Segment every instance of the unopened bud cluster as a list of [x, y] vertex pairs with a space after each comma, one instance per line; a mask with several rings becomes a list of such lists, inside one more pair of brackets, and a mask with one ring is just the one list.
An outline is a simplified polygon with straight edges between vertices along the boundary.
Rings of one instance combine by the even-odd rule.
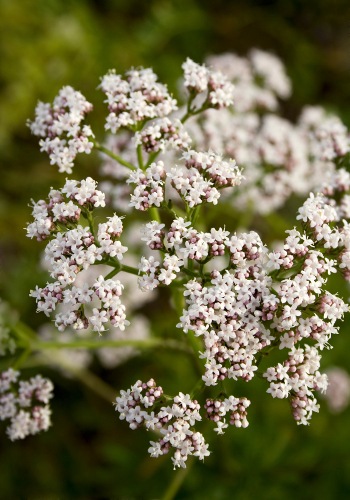
[[247, 418], [247, 409], [250, 405], [251, 402], [246, 398], [236, 398], [232, 396], [223, 400], [217, 399], [207, 399], [204, 406], [207, 412], [207, 418], [216, 423], [216, 427], [214, 430], [219, 434], [223, 434], [228, 425], [225, 418], [228, 412], [229, 414], [229, 424], [239, 428], [241, 427], [246, 428], [249, 424]]

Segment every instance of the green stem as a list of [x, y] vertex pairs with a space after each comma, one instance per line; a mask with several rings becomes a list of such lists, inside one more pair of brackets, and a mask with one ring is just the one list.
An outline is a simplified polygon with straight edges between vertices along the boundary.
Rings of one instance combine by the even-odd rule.
[[185, 274], [190, 276], [193, 277], [198, 277], [198, 275], [189, 268], [192, 268], [193, 270], [193, 261], [192, 259], [188, 259], [188, 268], [183, 267], [182, 270]]
[[132, 340], [128, 339], [122, 340], [96, 340], [88, 339], [74, 340], [69, 342], [49, 341], [37, 341], [32, 343], [31, 346], [32, 350], [38, 350], [43, 351], [59, 349], [98, 349], [107, 347], [111, 348], [132, 347], [139, 349], [148, 349], [159, 348], [176, 350], [186, 352], [192, 352], [184, 343], [171, 339], [151, 338], [146, 340]]
[[17, 370], [21, 369], [20, 368], [25, 362], [31, 353], [31, 347], [30, 349], [29, 347], [25, 349], [19, 357], [18, 357], [13, 366], [13, 369]]
[[135, 268], [131, 266], [126, 265], [122, 264], [124, 265], [121, 265], [120, 270], [124, 272], [138, 276], [142, 274], [138, 268]]
[[106, 279], [104, 280], [110, 279], [112, 278], [120, 272], [121, 268], [116, 267], [116, 268], [111, 271], [111, 272], [106, 275], [104, 279]]
[[186, 217], [186, 215], [185, 213], [180, 207], [176, 206], [176, 211], [173, 207], [168, 201], [168, 203], [164, 201], [163, 201], [161, 205], [161, 208], [168, 212], [170, 214], [175, 218], [180, 217]]
[[205, 104], [203, 106], [197, 109], [189, 109], [184, 116], [180, 120], [183, 125], [191, 116], [193, 116], [197, 115], [209, 108], [209, 106]]
[[77, 379], [87, 386], [106, 400], [110, 402], [115, 398], [115, 391], [98, 377], [88, 370], [78, 368], [55, 355], [52, 351], [59, 349], [97, 349], [105, 347], [113, 348], [132, 347], [139, 349], [151, 349], [156, 348], [177, 350], [188, 354], [193, 355], [192, 351], [187, 345], [172, 339], [151, 338], [146, 340], [86, 340], [82, 339], [65, 343], [56, 341], [43, 341], [37, 340], [35, 332], [24, 324], [19, 322], [11, 328], [17, 336], [26, 346], [24, 351], [14, 364], [14, 368], [19, 368], [27, 359], [33, 351], [40, 351], [37, 357], [39, 359], [44, 359], [46, 364], [55, 364], [68, 371]]
[[191, 225], [194, 226], [195, 222], [198, 217], [201, 206], [202, 205], [197, 205], [193, 210], [191, 214]]
[[170, 288], [173, 305], [178, 316], [180, 317], [183, 312], [185, 305], [185, 299], [183, 293], [183, 288], [180, 289], [177, 287], [173, 288]]
[[202, 378], [200, 378], [194, 387], [190, 394], [191, 395], [191, 399], [194, 399], [196, 395], [197, 394], [201, 392], [205, 386], [205, 384]]
[[156, 207], [150, 207], [149, 210], [150, 215], [152, 220], [154, 220], [160, 223], [161, 221], [161, 220], [158, 208]]
[[86, 212], [86, 217], [88, 221], [89, 226], [91, 234], [94, 236], [95, 236], [94, 230], [93, 219], [92, 213], [89, 211]]
[[149, 154], [147, 162], [146, 167], [147, 168], [153, 163], [161, 152], [162, 151], [159, 151]]
[[191, 115], [192, 117], [192, 111], [194, 111], [191, 107], [192, 103], [196, 96], [196, 93], [194, 92], [190, 92], [185, 115], [182, 117], [181, 122], [184, 123]]
[[194, 463], [194, 457], [191, 455], [187, 461], [187, 465], [186, 468], [182, 468], [178, 469], [173, 478], [169, 486], [163, 496], [161, 500], [170, 500], [174, 499], [176, 494], [180, 488]]
[[150, 349], [157, 348], [177, 350], [192, 355], [192, 350], [187, 345], [171, 339], [152, 338], [145, 340], [119, 340], [115, 341], [111, 340], [78, 340], [65, 343], [52, 341], [42, 341], [38, 340], [35, 332], [25, 324], [19, 322], [12, 326], [12, 330], [18, 338], [26, 347], [24, 351], [14, 364], [14, 368], [19, 368], [33, 351], [40, 351], [37, 356], [37, 359], [44, 360], [45, 364], [57, 365], [70, 373], [77, 379], [87, 386], [106, 400], [110, 402], [115, 398], [115, 390], [87, 369], [78, 368], [55, 355], [52, 351], [59, 349], [97, 349], [105, 347], [114, 348], [127, 347], [134, 347], [138, 349]]
[[30, 348], [31, 342], [33, 340], [35, 341], [37, 337], [35, 332], [29, 327], [25, 324], [21, 322], [17, 322], [16, 324], [11, 324], [11, 329], [13, 332], [17, 337], [20, 342], [20, 345], [24, 345], [26, 348]]
[[197, 338], [192, 331], [189, 331], [186, 335], [187, 342], [191, 349], [195, 362], [195, 369], [199, 377], [202, 377], [203, 373], [203, 365], [201, 360], [199, 357], [199, 352], [204, 350], [203, 349], [203, 343], [198, 336]]
[[137, 147], [137, 154], [138, 164], [140, 169], [144, 170], [144, 166], [142, 152], [142, 146], [139, 144]]
[[[88, 370], [78, 368], [68, 363], [61, 359], [57, 359], [54, 355], [46, 350], [45, 352], [41, 352], [39, 356], [45, 360], [46, 364], [57, 364], [74, 375], [78, 379], [91, 389], [102, 397], [110, 402], [115, 398], [115, 390], [109, 386], [104, 382]], [[12, 326], [12, 330], [18, 338], [25, 341], [27, 346], [25, 350], [17, 360], [14, 365], [14, 368], [19, 368], [27, 359], [34, 349], [44, 349], [45, 342], [43, 342], [36, 340], [37, 336], [33, 330], [22, 322], [19, 322]], [[64, 344], [60, 343], [63, 348]]]
[[112, 402], [115, 400], [117, 391], [116, 391], [102, 380], [90, 371], [85, 369], [81, 370], [77, 370], [71, 367], [67, 367], [75, 377], [85, 385], [95, 392], [108, 402]]
[[280, 338], [277, 338], [271, 345], [266, 347], [265, 350], [260, 351], [257, 355], [256, 358], [256, 362], [255, 364], [258, 368], [263, 358], [269, 355], [271, 351], [275, 349], [279, 343]]
[[128, 162], [118, 155], [109, 150], [109, 149], [94, 141], [94, 145], [96, 149], [97, 149], [108, 156], [131, 170], [135, 170], [136, 168], [134, 165]]
[[250, 229], [252, 223], [254, 218], [254, 208], [253, 203], [250, 199], [247, 204], [247, 206], [245, 210], [240, 212], [240, 216], [237, 225], [238, 229]]
[[103, 347], [118, 348], [128, 346], [140, 349], [147, 349], [158, 348], [171, 349], [191, 353], [191, 351], [185, 344], [172, 339], [152, 338], [145, 340], [132, 340], [128, 339], [122, 340], [102, 340], [80, 339], [65, 343], [56, 341], [44, 341], [38, 340], [35, 332], [24, 324], [20, 322], [12, 326], [12, 330], [18, 338], [25, 342], [26, 347], [25, 351], [41, 350], [78, 348], [83, 349], [98, 349]]
[[189, 112], [188, 112], [181, 118], [182, 125], [183, 124], [193, 115], [193, 113]]
[[38, 358], [39, 362], [43, 362], [49, 366], [56, 365], [65, 371], [69, 372], [73, 377], [81, 382], [90, 389], [104, 399], [110, 403], [116, 398], [117, 391], [90, 371], [86, 369], [78, 368], [70, 363], [67, 363], [65, 360], [59, 359], [50, 352], [40, 353]]
[[113, 258], [109, 258], [101, 261], [97, 264], [104, 264], [110, 266], [114, 268], [105, 278], [105, 279], [109, 279], [117, 274], [122, 271], [131, 274], [138, 276], [143, 273], [138, 270], [140, 269], [127, 265], [121, 264], [117, 259]]

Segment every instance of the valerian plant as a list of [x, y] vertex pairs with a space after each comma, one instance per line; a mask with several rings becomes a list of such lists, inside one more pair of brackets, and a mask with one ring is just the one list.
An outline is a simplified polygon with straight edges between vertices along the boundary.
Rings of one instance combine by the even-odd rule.
[[[65, 336], [61, 350], [86, 367], [90, 356], [75, 349], [95, 348], [101, 360], [109, 367], [134, 354], [144, 345], [191, 350], [201, 374], [193, 392], [168, 395], [154, 379], [136, 382], [116, 398], [115, 409], [133, 430], [143, 427], [155, 434], [148, 451], [153, 458], [171, 452], [173, 467], [185, 467], [190, 455], [203, 459], [211, 453], [205, 435], [211, 426], [219, 436], [230, 426], [247, 428], [250, 400], [226, 392], [225, 379], [250, 381], [259, 374], [266, 382], [267, 392], [274, 398], [288, 399], [296, 423], [306, 425], [320, 408], [314, 393], [327, 390], [327, 375], [320, 371], [322, 350], [331, 348], [332, 336], [339, 332], [339, 324], [350, 308], [342, 298], [329, 292], [328, 279], [337, 272], [350, 281], [350, 176], [346, 168], [349, 163], [350, 142], [348, 131], [339, 119], [319, 107], [306, 107], [296, 124], [278, 116], [278, 102], [291, 94], [291, 85], [281, 62], [272, 55], [255, 49], [245, 59], [231, 54], [209, 58], [207, 67], [186, 59], [182, 83], [186, 104], [181, 107], [151, 69], [132, 69], [121, 76], [112, 70], [103, 77], [99, 86], [109, 110], [104, 129], [109, 133], [104, 141], [98, 140], [85, 120], [94, 108], [81, 93], [68, 86], [63, 88], [51, 104], [39, 103], [29, 127], [54, 165], [64, 174], [72, 174], [77, 154], [99, 150], [102, 160], [101, 173], [110, 179], [99, 184], [91, 177], [78, 180], [65, 178], [60, 189], [51, 189], [46, 200], [32, 201], [33, 220], [27, 227], [27, 236], [47, 243], [43, 257], [51, 279], [45, 287], [30, 291], [38, 310], [54, 320], [55, 327], [48, 327], [44, 341], [17, 322], [11, 326], [20, 351], [15, 366], [2, 373], [0, 380], [0, 417], [11, 421], [7, 432], [12, 440], [47, 429], [51, 420], [48, 402], [52, 395], [52, 383], [38, 376], [20, 383], [18, 369], [34, 350], [43, 350]], [[236, 213], [267, 215], [283, 205], [293, 193], [306, 199], [297, 212], [295, 226], [286, 231], [285, 239], [274, 249], [268, 248], [257, 232], [244, 230], [228, 231], [222, 216], [220, 226], [211, 224], [221, 203]], [[178, 308], [178, 341], [151, 337], [152, 326], [132, 312], [161, 287], [168, 287], [173, 306]], [[281, 349], [284, 359], [276, 365], [269, 365], [269, 352]], [[143, 215], [137, 227], [131, 211], [145, 212], [148, 222]], [[71, 336], [87, 329], [96, 339]], [[128, 233], [123, 229], [130, 216], [134, 229]], [[116, 212], [103, 220], [105, 206]], [[198, 423], [206, 418], [210, 426], [198, 428]], [[184, 337], [189, 336], [196, 341], [186, 343]]]

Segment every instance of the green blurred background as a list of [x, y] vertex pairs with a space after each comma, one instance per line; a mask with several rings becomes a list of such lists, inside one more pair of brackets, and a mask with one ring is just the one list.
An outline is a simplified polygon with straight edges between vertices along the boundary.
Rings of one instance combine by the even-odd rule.
[[[32, 116], [37, 100], [51, 101], [61, 86], [68, 84], [80, 90], [95, 107], [91, 122], [98, 138], [103, 136], [104, 107], [102, 94], [96, 88], [102, 75], [111, 67], [121, 72], [132, 66], [151, 66], [175, 93], [183, 61], [188, 56], [200, 63], [208, 55], [232, 51], [244, 56], [253, 46], [271, 51], [281, 57], [293, 82], [294, 95], [283, 107], [284, 116], [294, 119], [304, 104], [321, 104], [340, 114], [346, 125], [350, 125], [350, 4], [347, 0], [280, 0], [272, 1], [148, 0], [0, 0], [0, 155], [1, 177], [0, 220], [0, 295], [35, 329], [45, 319], [35, 314], [33, 301], [28, 298], [28, 290], [45, 277], [37, 265], [42, 247], [26, 238], [23, 229], [30, 216], [29, 200], [45, 197], [49, 186], [61, 185], [62, 180], [24, 124]], [[148, 442], [152, 437], [144, 431], [132, 432], [117, 417], [111, 405], [78, 382], [47, 369], [43, 372], [55, 382], [55, 398], [52, 402], [54, 427], [45, 434], [12, 444], [1, 434], [0, 499], [24, 498], [35, 499], [160, 499], [174, 477], [169, 457], [156, 460], [147, 457]], [[350, 498], [350, 409], [332, 416], [324, 402], [308, 428], [297, 427], [291, 417], [287, 402], [274, 400], [265, 394], [266, 386], [258, 380], [241, 388], [252, 401], [249, 429], [231, 430], [211, 443], [212, 455], [205, 462], [193, 465], [176, 497], [180, 499], [275, 499], [304, 498], [337, 499]], [[190, 390], [193, 370], [186, 356], [152, 351], [113, 370], [105, 371], [96, 363], [95, 372], [118, 391], [139, 378], [154, 377], [167, 388], [168, 393]], [[325, 367], [335, 364], [350, 370], [349, 322], [334, 341], [334, 349], [325, 355]], [[77, 175], [97, 175], [98, 155], [78, 159]], [[342, 295], [350, 295], [344, 286]]]

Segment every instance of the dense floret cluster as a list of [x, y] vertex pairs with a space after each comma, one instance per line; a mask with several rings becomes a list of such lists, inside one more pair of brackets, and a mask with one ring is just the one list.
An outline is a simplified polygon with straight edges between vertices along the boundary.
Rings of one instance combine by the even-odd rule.
[[49, 154], [51, 164], [56, 164], [61, 172], [71, 173], [74, 165], [74, 160], [78, 153], [90, 153], [94, 145], [93, 141], [94, 135], [89, 125], [81, 125], [87, 113], [92, 111], [93, 107], [80, 92], [75, 90], [71, 86], [66, 86], [59, 92], [52, 105], [45, 103], [39, 102], [36, 108], [36, 116], [34, 122], [28, 122], [31, 130], [33, 134], [42, 138], [39, 143], [42, 151]]
[[[350, 282], [350, 143], [349, 132], [339, 118], [318, 107], [305, 107], [295, 124], [278, 115], [279, 100], [289, 97], [292, 85], [278, 57], [255, 49], [245, 58], [229, 54], [211, 57], [204, 66], [187, 59], [183, 65], [184, 106], [180, 107], [151, 69], [133, 69], [120, 76], [113, 70], [102, 78], [100, 88], [105, 94], [109, 112], [105, 126], [109, 134], [104, 144], [95, 141], [90, 127], [81, 124], [92, 107], [79, 92], [65, 86], [51, 105], [40, 103], [30, 127], [61, 172], [71, 172], [76, 154], [96, 148], [103, 156], [102, 174], [110, 179], [98, 185], [91, 177], [81, 180], [67, 179], [62, 189], [51, 189], [48, 200], [33, 202], [33, 221], [27, 227], [27, 236], [46, 243], [44, 257], [52, 282], [31, 292], [37, 303], [37, 310], [54, 318], [55, 327], [70, 339], [76, 330], [89, 330], [90, 337], [105, 332], [98, 354], [105, 366], [112, 366], [137, 353], [144, 337], [146, 349], [164, 342], [195, 356], [197, 378], [194, 390], [168, 397], [152, 378], [146, 383], [138, 381], [116, 398], [115, 409], [133, 430], [143, 427], [157, 436], [148, 450], [152, 458], [172, 452], [173, 467], [185, 467], [190, 455], [203, 460], [209, 453], [203, 420], [215, 424], [214, 431], [221, 436], [230, 425], [242, 429], [248, 426], [247, 410], [253, 400], [229, 394], [235, 381], [249, 382], [259, 375], [273, 398], [288, 399], [296, 424], [307, 425], [320, 407], [315, 394], [320, 391], [331, 401], [326, 374], [321, 372], [322, 353], [329, 347], [350, 305], [332, 290], [328, 278], [337, 274]], [[33, 398], [46, 405], [51, 396], [52, 385], [40, 377], [18, 383], [18, 373], [10, 369], [0, 377], [0, 419], [11, 418], [8, 434], [13, 440], [49, 427], [49, 407], [31, 404]], [[139, 294], [157, 297], [157, 288], [169, 287], [164, 297], [178, 313], [177, 327], [184, 335], [168, 332], [165, 340], [157, 328], [157, 302], [149, 315]], [[291, 198], [300, 205], [291, 229], [281, 231], [279, 242], [264, 241], [267, 231], [258, 232], [261, 221]], [[129, 294], [130, 310], [137, 310], [129, 328], [124, 300], [125, 275], [135, 279], [134, 288]], [[333, 391], [333, 408], [342, 408], [349, 397], [349, 380], [343, 377], [343, 392]], [[275, 349], [276, 359], [271, 363], [269, 353]], [[121, 215], [135, 208], [133, 216]], [[86, 364], [92, 357], [79, 358]], [[138, 337], [132, 329], [142, 331]], [[105, 208], [96, 216], [96, 209]]]
[[189, 147], [192, 141], [191, 137], [186, 131], [180, 120], [176, 119], [172, 121], [168, 118], [164, 118], [155, 121], [149, 125], [145, 127], [142, 131], [135, 134], [136, 144], [142, 146], [146, 153], [156, 153], [170, 147], [176, 149], [185, 149]]
[[216, 426], [215, 430], [219, 436], [219, 434], [224, 434], [224, 430], [229, 426], [225, 418], [228, 412], [229, 414], [229, 424], [239, 428], [241, 427], [246, 428], [249, 424], [247, 418], [247, 409], [251, 403], [247, 398], [236, 398], [233, 396], [228, 396], [230, 397], [223, 400], [217, 399], [207, 399], [205, 405], [204, 405], [207, 412], [207, 418], [215, 422]]
[[[68, 325], [77, 330], [87, 328], [89, 324], [95, 332], [105, 331], [105, 323], [109, 322], [123, 330], [128, 323], [125, 314], [125, 308], [120, 299], [123, 287], [120, 281], [106, 280], [101, 274], [90, 287], [85, 282], [83, 286], [75, 286], [75, 282], [80, 272], [85, 271], [92, 265], [112, 261], [112, 265], [118, 266], [128, 248], [121, 244], [119, 238], [123, 230], [122, 219], [115, 215], [107, 219], [107, 223], [99, 223], [96, 236], [93, 226], [82, 226], [79, 222], [81, 217], [90, 222], [94, 207], [105, 206], [104, 194], [96, 188], [96, 182], [89, 178], [81, 181], [67, 180], [62, 190], [50, 190], [48, 203], [43, 200], [33, 204], [34, 222], [27, 226], [27, 235], [31, 238], [35, 237], [39, 240], [50, 238], [45, 250], [45, 257], [51, 277], [56, 280], [42, 288], [37, 287], [30, 295], [36, 299], [38, 310], [49, 316], [59, 304], [64, 304], [66, 310], [56, 314], [55, 325], [62, 332]], [[85, 306], [88, 304], [95, 305], [98, 300], [100, 305], [93, 308], [91, 317], [86, 315]]]
[[199, 412], [200, 407], [197, 401], [191, 399], [190, 395], [181, 393], [174, 397], [172, 406], [161, 406], [158, 412], [152, 409], [163, 394], [163, 389], [157, 386], [152, 378], [146, 384], [139, 381], [126, 391], [121, 391], [121, 395], [117, 397], [115, 407], [119, 414], [121, 419], [126, 419], [131, 429], [145, 425], [147, 429], [156, 430], [162, 435], [158, 441], [151, 441], [149, 451], [152, 458], [167, 454], [173, 447], [174, 453], [172, 460], [174, 467], [186, 467], [186, 461], [190, 455], [196, 456], [202, 460], [210, 454], [202, 434], [196, 431], [193, 427], [197, 421], [201, 421], [202, 417]]
[[176, 100], [172, 98], [168, 91], [166, 86], [157, 81], [157, 75], [150, 69], [145, 69], [141, 68], [128, 71], [124, 78], [113, 71], [110, 72], [101, 79], [100, 89], [106, 94], [109, 113], [106, 122], [105, 128], [115, 134], [120, 127], [134, 128], [151, 119], [165, 117], [178, 108]]
[[218, 109], [228, 107], [233, 104], [234, 86], [222, 72], [218, 71], [214, 71], [204, 65], [200, 65], [196, 63], [189, 58], [186, 61], [182, 66], [184, 73], [184, 84], [191, 96], [191, 100], [198, 97], [198, 96], [202, 98], [202, 107], [207, 108], [213, 108]]
[[39, 375], [33, 377], [27, 381], [19, 380], [20, 373], [12, 369], [8, 369], [0, 374], [0, 421], [9, 420], [10, 422], [6, 430], [8, 437], [13, 441], [22, 439], [29, 435], [38, 433], [42, 431], [46, 431], [51, 425], [51, 411], [48, 404], [53, 395], [53, 385], [50, 380], [44, 378]]

